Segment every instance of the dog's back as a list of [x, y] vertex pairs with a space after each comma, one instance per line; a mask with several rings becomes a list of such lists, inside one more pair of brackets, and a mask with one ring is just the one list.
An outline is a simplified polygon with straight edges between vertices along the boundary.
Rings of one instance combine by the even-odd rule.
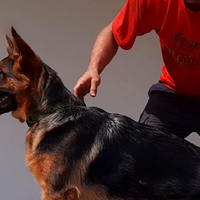
[[[85, 196], [87, 188], [97, 188], [110, 198], [129, 199], [175, 199], [179, 198], [188, 199], [200, 199], [200, 179], [199, 175], [200, 157], [200, 149], [186, 141], [177, 137], [138, 123], [127, 117], [117, 114], [111, 114], [97, 108], [89, 108], [83, 106], [73, 109], [69, 115], [69, 110], [59, 112], [60, 120], [57, 116], [57, 123], [63, 123], [56, 127], [45, 133], [45, 136], [38, 147], [37, 151], [40, 155], [44, 153], [53, 154], [59, 160], [52, 170], [52, 175], [55, 181], [52, 189], [56, 191], [64, 188], [68, 184], [77, 185], [85, 191]], [[57, 171], [62, 162], [63, 167], [62, 172]]]

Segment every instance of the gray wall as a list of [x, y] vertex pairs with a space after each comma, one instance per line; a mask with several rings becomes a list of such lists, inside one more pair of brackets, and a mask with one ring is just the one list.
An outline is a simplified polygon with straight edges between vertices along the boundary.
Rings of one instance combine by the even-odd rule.
[[[39, 1], [27, 0], [0, 0], [0, 54], [3, 59], [6, 55], [4, 34], [10, 34], [10, 26], [13, 25], [25, 40], [45, 62], [55, 69], [71, 91], [76, 82], [85, 70], [88, 64], [91, 50], [95, 39], [100, 30], [112, 20], [125, 2], [125, 0], [103, 0], [99, 1], [89, 0], [62, 0], [58, 1], [52, 0], [43, 0]], [[86, 104], [101, 107], [111, 112], [121, 113], [129, 116], [137, 120], [147, 101], [147, 92], [150, 85], [156, 82], [161, 71], [162, 59], [158, 39], [153, 32], [137, 39], [134, 48], [129, 51], [120, 50], [115, 58], [102, 75], [102, 82], [96, 98], [86, 97]], [[0, 136], [0, 200], [37, 200], [40, 196], [40, 191], [36, 182], [26, 168], [24, 163], [25, 147], [25, 135], [27, 128], [26, 124], [21, 124], [16, 120], [12, 118], [10, 114], [0, 116], [0, 125], [1, 129]], [[199, 144], [199, 138], [194, 134], [188, 139]]]

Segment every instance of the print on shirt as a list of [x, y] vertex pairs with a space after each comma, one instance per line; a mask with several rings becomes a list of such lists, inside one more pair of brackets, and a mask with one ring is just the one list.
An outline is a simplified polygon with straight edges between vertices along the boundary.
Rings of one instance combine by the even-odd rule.
[[192, 41], [188, 41], [183, 37], [183, 33], [179, 33], [175, 35], [173, 35], [174, 46], [171, 48], [167, 47], [170, 53], [174, 58], [176, 61], [182, 65], [189, 67], [200, 67], [200, 44], [199, 44], [196, 42]]

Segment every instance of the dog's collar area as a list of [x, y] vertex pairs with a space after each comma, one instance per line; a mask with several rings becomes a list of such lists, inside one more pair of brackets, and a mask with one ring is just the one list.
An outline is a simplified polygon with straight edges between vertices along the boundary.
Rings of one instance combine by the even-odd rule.
[[46, 117], [50, 114], [52, 113], [47, 114], [46, 112], [46, 114], [40, 111], [36, 111], [36, 112], [28, 116], [28, 118], [26, 122], [29, 127], [30, 127], [36, 123], [37, 122]]
[[33, 113], [34, 114], [29, 115], [26, 122], [29, 127], [30, 127], [39, 121], [51, 114], [52, 114], [57, 111], [62, 110], [68, 109], [72, 109], [78, 106], [66, 105], [58, 104], [60, 105], [56, 105], [53, 110], [53, 111], [49, 113], [43, 112], [45, 111], [40, 111], [40, 110]]

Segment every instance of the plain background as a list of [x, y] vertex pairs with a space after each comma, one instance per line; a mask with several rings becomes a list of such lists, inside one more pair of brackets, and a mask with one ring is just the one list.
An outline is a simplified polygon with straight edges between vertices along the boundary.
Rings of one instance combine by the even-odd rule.
[[[88, 65], [91, 50], [96, 37], [103, 27], [109, 24], [120, 10], [126, 0], [61, 0], [57, 1], [53, 0], [42, 0], [38, 1], [28, 0], [0, 0], [0, 51], [1, 59], [8, 55], [5, 49], [5, 34], [10, 35], [10, 26], [13, 25], [22, 37], [48, 65], [55, 69], [66, 85], [71, 92], [76, 82], [86, 69]], [[96, 98], [86, 97], [86, 103], [90, 106], [94, 105], [103, 108], [110, 112], [117, 112], [131, 117], [137, 121], [147, 101], [147, 91], [152, 84], [156, 83], [161, 72], [162, 58], [159, 45], [159, 41], [155, 33], [153, 32], [142, 37], [138, 37], [134, 46], [130, 51], [119, 50], [118, 54], [102, 74], [102, 82]], [[37, 183], [29, 172], [25, 165], [24, 159], [25, 153], [25, 136], [27, 128], [26, 124], [21, 124], [8, 113], [0, 117], [0, 200], [36, 200], [40, 199], [40, 191]], [[200, 144], [199, 138], [196, 134], [192, 134], [188, 139], [193, 143]]]

